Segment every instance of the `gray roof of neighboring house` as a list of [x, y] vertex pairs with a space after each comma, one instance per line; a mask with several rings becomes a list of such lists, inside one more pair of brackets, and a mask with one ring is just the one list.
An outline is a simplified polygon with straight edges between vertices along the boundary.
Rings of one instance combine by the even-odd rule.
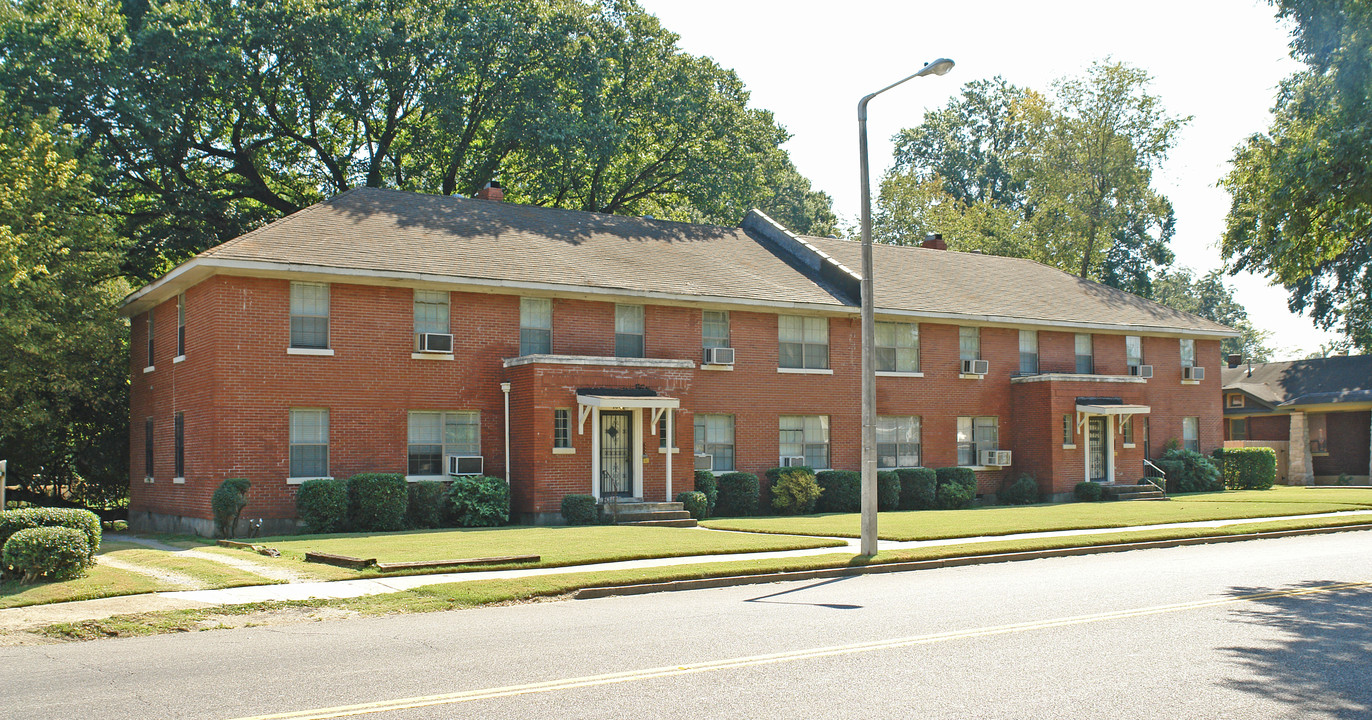
[[1302, 405], [1372, 401], [1372, 356], [1340, 356], [1334, 357], [1253, 364], [1250, 376], [1247, 364], [1234, 368], [1222, 368], [1221, 377], [1224, 391], [1242, 391], [1270, 405], [1287, 407]]
[[[401, 278], [420, 276], [455, 282], [687, 299], [853, 310], [859, 302], [860, 243], [826, 238], [799, 238], [754, 210], [737, 229], [372, 188], [356, 188], [212, 248], [126, 299], [126, 312], [136, 312], [172, 288], [226, 268], [370, 274]], [[1078, 326], [1219, 336], [1235, 334], [1229, 328], [1027, 260], [920, 248], [876, 245], [876, 304], [882, 311], [973, 322]]]

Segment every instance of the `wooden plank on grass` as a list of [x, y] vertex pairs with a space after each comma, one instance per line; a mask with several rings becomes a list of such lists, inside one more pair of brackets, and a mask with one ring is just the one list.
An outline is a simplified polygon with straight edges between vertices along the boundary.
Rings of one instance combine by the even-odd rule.
[[364, 559], [348, 556], [317, 552], [305, 552], [305, 561], [327, 564], [354, 569], [364, 569], [377, 564], [376, 558]]
[[541, 560], [541, 555], [517, 555], [515, 556], [506, 556], [449, 560], [388, 563], [377, 563], [377, 568], [383, 571], [464, 566], [465, 565], [489, 565], [522, 562], [537, 562]]
[[222, 547], [238, 549], [255, 550], [256, 546], [251, 543], [247, 543], [222, 539], [217, 541], [217, 544]]

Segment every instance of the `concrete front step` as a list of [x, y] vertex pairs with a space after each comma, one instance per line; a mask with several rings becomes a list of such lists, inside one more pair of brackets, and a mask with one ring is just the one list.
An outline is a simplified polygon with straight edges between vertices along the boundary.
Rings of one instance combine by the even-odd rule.
[[1109, 498], [1122, 501], [1143, 500], [1158, 500], [1165, 499], [1163, 493], [1151, 485], [1115, 485], [1115, 486], [1103, 486], [1104, 494]]
[[684, 509], [683, 503], [677, 502], [652, 502], [634, 501], [614, 503], [607, 501], [600, 502], [604, 510], [608, 512], [613, 507], [617, 507], [619, 515], [652, 512], [679, 511]]
[[651, 520], [629, 521], [622, 521], [617, 524], [621, 525], [644, 526], [673, 527], [688, 528], [697, 527], [697, 521], [689, 517], [689, 513], [687, 513], [688, 517], [684, 519], [671, 519]]
[[620, 512], [617, 516], [620, 525], [629, 522], [656, 521], [659, 520], [677, 520], [691, 518], [690, 513], [684, 510], [677, 511], [640, 512], [628, 513]]

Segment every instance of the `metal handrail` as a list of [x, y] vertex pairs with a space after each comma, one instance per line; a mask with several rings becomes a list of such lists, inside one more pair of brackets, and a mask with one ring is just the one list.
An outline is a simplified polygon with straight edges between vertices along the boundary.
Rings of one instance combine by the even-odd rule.
[[1166, 472], [1146, 458], [1143, 461], [1145, 472], [1146, 474], [1147, 468], [1151, 467], [1155, 470], [1162, 476], [1163, 482], [1161, 485], [1145, 474], [1144, 480], [1158, 489], [1162, 494], [1164, 500], [1167, 496], [1165, 487], [1166, 477]]

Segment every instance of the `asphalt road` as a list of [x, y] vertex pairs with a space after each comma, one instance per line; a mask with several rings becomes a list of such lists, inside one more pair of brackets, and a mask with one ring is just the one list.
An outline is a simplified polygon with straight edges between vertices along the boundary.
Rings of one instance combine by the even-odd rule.
[[[287, 717], [472, 718], [596, 717], [745, 718], [1372, 718], [1372, 532], [1356, 532], [829, 580], [303, 624], [63, 645], [0, 648], [0, 716], [8, 718], [238, 718], [300, 711]], [[347, 716], [325, 709], [352, 706]]]

